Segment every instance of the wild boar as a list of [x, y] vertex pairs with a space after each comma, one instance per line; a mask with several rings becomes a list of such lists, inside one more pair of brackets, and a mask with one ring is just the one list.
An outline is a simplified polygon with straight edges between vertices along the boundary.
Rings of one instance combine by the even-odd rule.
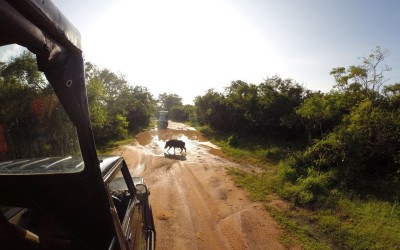
[[168, 148], [167, 151], [168, 153], [169, 149], [173, 147], [174, 149], [174, 155], [175, 153], [175, 148], [179, 148], [181, 149], [180, 153], [181, 151], [181, 154], [184, 149], [186, 154], [185, 142], [181, 141], [182, 140], [178, 140], [172, 139], [174, 140], [170, 140], [166, 142], [164, 149], [167, 148]]

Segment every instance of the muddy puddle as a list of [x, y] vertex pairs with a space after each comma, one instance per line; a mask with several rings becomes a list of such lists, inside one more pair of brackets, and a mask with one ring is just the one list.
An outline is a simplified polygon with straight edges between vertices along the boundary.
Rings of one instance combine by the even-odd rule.
[[[221, 158], [223, 154], [217, 146], [213, 144], [207, 139], [199, 132], [193, 128], [185, 125], [180, 124], [177, 126], [178, 123], [170, 122], [168, 129], [161, 129], [155, 128], [149, 131], [147, 131], [137, 134], [135, 138], [140, 145], [149, 153], [155, 155], [161, 156], [163, 155], [167, 158], [175, 159], [180, 160], [186, 160], [186, 154], [191, 154], [193, 158], [196, 154], [198, 156], [207, 153]], [[184, 141], [186, 145], [186, 152], [181, 153], [180, 149], [176, 149], [174, 155], [174, 149], [170, 149], [167, 153], [164, 148], [166, 141], [172, 139], [176, 139]]]

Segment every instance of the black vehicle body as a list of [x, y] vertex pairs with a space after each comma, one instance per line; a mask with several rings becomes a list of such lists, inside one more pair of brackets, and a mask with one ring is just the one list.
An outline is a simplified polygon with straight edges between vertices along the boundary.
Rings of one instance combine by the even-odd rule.
[[[38, 68], [45, 74], [65, 111], [76, 129], [81, 153], [81, 157], [53, 157], [33, 159], [22, 159], [0, 162], [0, 205], [11, 207], [6, 214], [0, 213], [0, 249], [135, 249], [139, 248], [154, 249], [155, 233], [151, 210], [148, 201], [148, 189], [142, 178], [131, 177], [124, 159], [118, 156], [108, 157], [98, 157], [91, 128], [84, 74], [84, 67], [79, 32], [49, 0], [0, 0], [0, 45], [17, 44], [27, 48], [36, 55]], [[40, 239], [27, 242], [23, 239], [30, 229]], [[30, 217], [36, 217], [37, 221], [30, 219], [26, 220]]]

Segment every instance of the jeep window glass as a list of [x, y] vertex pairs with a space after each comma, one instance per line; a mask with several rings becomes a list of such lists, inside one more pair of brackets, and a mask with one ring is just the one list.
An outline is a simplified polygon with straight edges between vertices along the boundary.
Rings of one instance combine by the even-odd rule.
[[119, 170], [115, 177], [113, 179], [109, 184], [109, 187], [111, 191], [126, 190], [128, 190], [128, 188], [125, 180], [122, 174], [121, 170]]
[[52, 88], [42, 73], [37, 70], [36, 56], [25, 50], [14, 57], [8, 57], [5, 62], [0, 62], [0, 174], [40, 174], [77, 172], [83, 170], [83, 165], [75, 127], [70, 121]]
[[119, 170], [117, 174], [114, 178], [109, 184], [108, 186], [108, 190], [110, 193], [113, 202], [115, 207], [116, 207], [117, 213], [121, 223], [122, 223], [130, 201], [131, 201], [131, 195], [129, 192], [125, 179], [124, 179], [121, 171]]

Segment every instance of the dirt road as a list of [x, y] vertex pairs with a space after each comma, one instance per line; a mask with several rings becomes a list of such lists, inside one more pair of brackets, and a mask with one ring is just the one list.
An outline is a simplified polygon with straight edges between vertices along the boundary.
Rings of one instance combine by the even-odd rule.
[[[226, 168], [237, 167], [237, 165], [221, 157], [219, 149], [195, 130], [182, 124], [170, 122], [169, 128], [165, 130], [154, 129], [137, 135], [138, 144], [126, 146], [117, 153], [125, 158], [130, 169], [132, 175], [144, 177], [151, 190], [150, 200], [153, 210], [157, 234], [156, 249], [251, 249], [286, 249], [279, 241], [280, 231], [277, 224], [264, 209], [261, 204], [253, 203], [246, 197], [246, 193], [235, 186], [226, 173]], [[186, 142], [187, 153], [181, 154], [179, 149], [174, 153], [172, 148], [168, 154], [164, 149], [165, 141], [173, 138], [182, 140]]]

